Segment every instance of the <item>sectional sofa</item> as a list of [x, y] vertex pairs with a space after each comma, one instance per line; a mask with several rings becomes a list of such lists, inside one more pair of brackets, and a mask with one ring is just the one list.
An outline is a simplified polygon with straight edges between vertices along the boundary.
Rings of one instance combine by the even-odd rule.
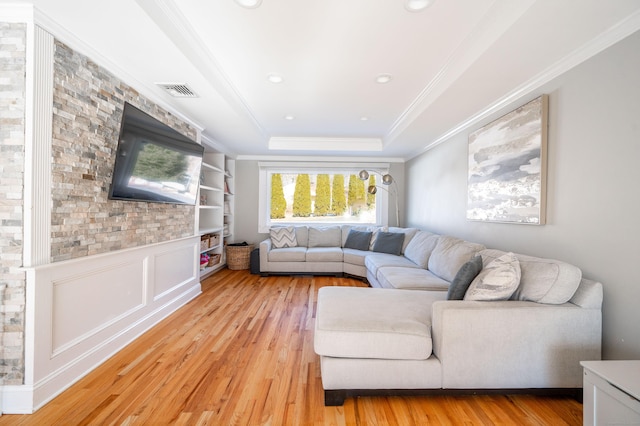
[[320, 228], [300, 226], [272, 230], [272, 236], [260, 244], [261, 273], [345, 274], [365, 278], [373, 288], [327, 287], [319, 289], [313, 346], [321, 361], [321, 371], [326, 405], [341, 405], [346, 397], [359, 395], [443, 392], [516, 392], [562, 392], [581, 397], [582, 373], [579, 362], [601, 358], [602, 284], [582, 277], [581, 269], [561, 261], [505, 252], [475, 243], [412, 228], [351, 227], [346, 225]]

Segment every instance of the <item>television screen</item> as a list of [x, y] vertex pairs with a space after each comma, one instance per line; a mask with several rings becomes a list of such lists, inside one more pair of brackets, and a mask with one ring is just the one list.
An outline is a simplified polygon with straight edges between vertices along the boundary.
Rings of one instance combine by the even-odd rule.
[[112, 199], [196, 205], [200, 172], [204, 147], [128, 103], [125, 102], [109, 198]]

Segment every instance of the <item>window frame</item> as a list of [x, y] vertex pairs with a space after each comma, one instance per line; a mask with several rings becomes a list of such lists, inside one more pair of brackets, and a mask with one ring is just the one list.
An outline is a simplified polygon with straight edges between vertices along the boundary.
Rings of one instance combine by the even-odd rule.
[[[389, 172], [390, 163], [356, 163], [326, 162], [259, 162], [259, 191], [258, 233], [268, 233], [271, 226], [304, 225], [319, 224], [328, 225], [328, 222], [306, 221], [285, 222], [281, 221], [272, 223], [270, 216], [271, 187], [269, 176], [274, 173], [293, 174], [339, 174], [356, 174], [363, 169], [380, 176]], [[376, 223], [369, 225], [388, 226], [388, 191], [382, 190], [376, 193]], [[330, 223], [337, 225], [364, 225], [360, 222], [336, 221]]]

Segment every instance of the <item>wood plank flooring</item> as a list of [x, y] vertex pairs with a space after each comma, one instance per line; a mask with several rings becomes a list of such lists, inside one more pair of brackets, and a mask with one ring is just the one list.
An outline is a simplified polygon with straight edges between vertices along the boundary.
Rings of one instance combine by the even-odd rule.
[[364, 397], [347, 399], [343, 407], [324, 407], [318, 356], [313, 351], [313, 330], [318, 288], [325, 286], [366, 286], [354, 279], [327, 277], [261, 277], [244, 272], [224, 269], [203, 282], [203, 294], [153, 328], [33, 415], [2, 415], [0, 425], [372, 425], [582, 425], [582, 405], [571, 398], [518, 395], [391, 397]]

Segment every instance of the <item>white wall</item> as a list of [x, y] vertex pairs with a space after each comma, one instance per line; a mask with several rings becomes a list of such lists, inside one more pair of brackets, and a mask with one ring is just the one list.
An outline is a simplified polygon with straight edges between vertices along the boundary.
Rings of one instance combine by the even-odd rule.
[[[603, 331], [603, 358], [608, 359], [640, 359], [640, 276], [636, 270], [640, 257], [640, 98], [640, 31], [573, 69], [499, 114], [409, 161], [406, 168], [407, 202], [407, 224], [483, 243], [488, 246], [527, 254], [560, 259], [579, 266], [586, 277], [600, 281], [604, 284]], [[537, 226], [481, 223], [466, 221], [467, 137], [470, 132], [542, 93], [549, 94], [549, 115], [547, 225]]]

